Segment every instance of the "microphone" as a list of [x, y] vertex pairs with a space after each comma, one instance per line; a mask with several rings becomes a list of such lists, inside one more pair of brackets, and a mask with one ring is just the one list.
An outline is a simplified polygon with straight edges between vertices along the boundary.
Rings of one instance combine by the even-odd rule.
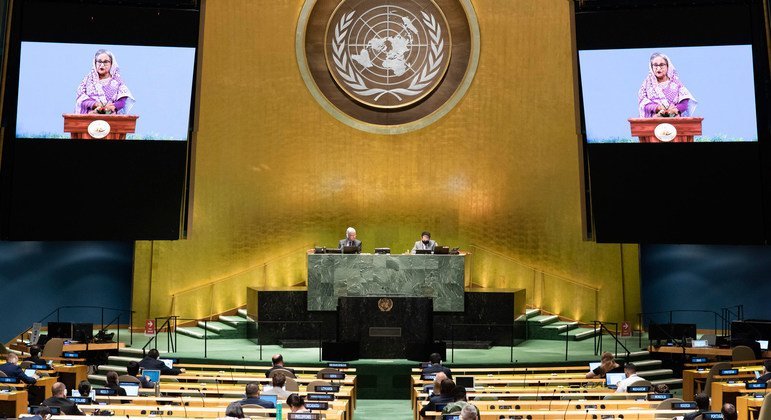
[[185, 414], [185, 418], [187, 418], [188, 417], [186, 407], [185, 402], [182, 395], [180, 394], [179, 396], [181, 404], [183, 408]]
[[550, 399], [549, 402], [548, 406], [547, 411], [551, 411], [551, 406], [554, 400], [554, 396], [556, 392], [556, 388], [555, 390], [554, 388]]
[[202, 405], [205, 409], [205, 406], [206, 408], [204, 395], [200, 388], [191, 388], [198, 391], [202, 401]]
[[566, 406], [565, 411], [563, 413], [563, 418], [567, 417], [566, 416], [567, 411], [569, 410], [572, 399], [569, 396]]
[[234, 367], [231, 366], [231, 382], [232, 380], [235, 384], [234, 375]]
[[539, 393], [541, 385], [541, 381], [539, 380], [538, 380], [536, 392], [536, 402], [539, 398]]
[[246, 375], [247, 371], [245, 362], [245, 358], [242, 354], [241, 358], [242, 356], [242, 363], [244, 371], [244, 375]]
[[219, 378], [215, 378], [215, 383], [216, 391], [219, 399], [220, 396], [221, 398], [221, 395], [219, 389], [219, 383], [220, 379]]

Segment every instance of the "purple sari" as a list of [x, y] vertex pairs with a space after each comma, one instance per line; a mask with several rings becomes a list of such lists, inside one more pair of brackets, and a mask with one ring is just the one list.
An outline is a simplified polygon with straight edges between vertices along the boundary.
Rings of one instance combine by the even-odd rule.
[[129, 89], [123, 81], [120, 75], [119, 67], [113, 54], [109, 52], [105, 52], [111, 57], [112, 63], [110, 70], [110, 77], [105, 79], [100, 79], [97, 71], [95, 62], [92, 63], [92, 69], [84, 78], [78, 87], [76, 92], [77, 96], [74, 112], [80, 114], [86, 114], [90, 112], [96, 104], [105, 105], [112, 102], [116, 108], [116, 113], [121, 114], [127, 114], [132, 107], [135, 101]]
[[672, 62], [666, 55], [658, 55], [667, 61], [667, 75], [669, 80], [665, 82], [659, 83], [654, 73], [652, 62], [649, 62], [649, 72], [642, 84], [638, 92], [638, 109], [640, 118], [651, 118], [655, 116], [658, 105], [662, 105], [667, 108], [674, 105], [679, 111], [681, 116], [692, 116], [698, 103], [688, 90], [682, 83], [676, 70]]

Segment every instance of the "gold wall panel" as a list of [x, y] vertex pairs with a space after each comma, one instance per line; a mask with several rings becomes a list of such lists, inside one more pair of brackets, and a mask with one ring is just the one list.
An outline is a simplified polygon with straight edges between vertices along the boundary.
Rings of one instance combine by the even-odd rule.
[[191, 229], [187, 240], [137, 242], [134, 278], [134, 306], [137, 326], [147, 317], [175, 315], [199, 318], [246, 304], [245, 286], [288, 287], [305, 281], [305, 249], [313, 245], [335, 245], [348, 226], [355, 226], [367, 252], [376, 247], [390, 247], [396, 252], [405, 252], [426, 228], [438, 242], [475, 251], [471, 274], [474, 285], [501, 288], [525, 287], [529, 301], [546, 309], [586, 321], [634, 319], [640, 307], [637, 246], [601, 245], [582, 241], [579, 145], [576, 132], [570, 2], [566, 0], [480, 0], [474, 2], [481, 31], [481, 54], [477, 74], [467, 94], [448, 115], [425, 129], [394, 136], [365, 133], [343, 124], [325, 112], [311, 96], [301, 78], [295, 56], [295, 27], [303, 1], [211, 0], [205, 3], [198, 130], [195, 141]]

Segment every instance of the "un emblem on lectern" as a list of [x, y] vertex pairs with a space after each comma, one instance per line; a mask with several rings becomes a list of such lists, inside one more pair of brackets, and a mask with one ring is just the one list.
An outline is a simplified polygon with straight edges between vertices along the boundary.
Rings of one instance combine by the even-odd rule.
[[390, 134], [402, 133], [421, 128], [439, 119], [461, 100], [475, 74], [479, 53], [479, 30], [471, 0], [306, 0], [298, 24], [296, 44], [301, 75], [312, 94], [324, 109], [344, 123], [366, 131]]
[[398, 5], [375, 0], [359, 1], [354, 8], [346, 7], [347, 2], [342, 2], [333, 14], [326, 31], [325, 53], [327, 65], [338, 86], [356, 100], [376, 108], [393, 108], [407, 106], [421, 99], [432, 91], [442, 79], [450, 63], [452, 42], [449, 27], [441, 10], [431, 1], [411, 0]]
[[389, 298], [382, 298], [378, 300], [378, 307], [381, 312], [390, 312], [393, 307], [393, 300]]

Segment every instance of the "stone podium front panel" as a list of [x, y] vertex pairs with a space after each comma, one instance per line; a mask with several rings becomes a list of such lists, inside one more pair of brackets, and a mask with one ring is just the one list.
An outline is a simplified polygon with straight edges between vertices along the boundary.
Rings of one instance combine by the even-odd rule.
[[465, 255], [426, 255], [330, 254], [308, 254], [308, 311], [336, 311], [338, 297], [367, 296], [383, 296], [428, 297], [433, 298], [433, 311], [438, 312], [462, 312], [464, 308]]

